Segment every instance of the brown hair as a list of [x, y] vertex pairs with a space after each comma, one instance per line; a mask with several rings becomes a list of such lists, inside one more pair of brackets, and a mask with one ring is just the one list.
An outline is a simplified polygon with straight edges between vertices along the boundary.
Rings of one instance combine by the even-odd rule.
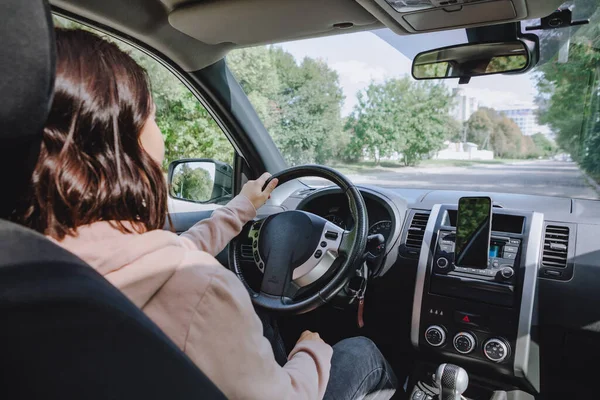
[[87, 31], [56, 29], [57, 59], [54, 99], [44, 131], [39, 159], [32, 178], [30, 191], [14, 216], [17, 221], [59, 240], [70, 234], [74, 235], [78, 227], [100, 221], [108, 221], [121, 231], [130, 233], [163, 228], [167, 211], [167, 191], [163, 173], [160, 167], [142, 147], [139, 139], [142, 128], [154, 111], [147, 73], [130, 56], [115, 45]]

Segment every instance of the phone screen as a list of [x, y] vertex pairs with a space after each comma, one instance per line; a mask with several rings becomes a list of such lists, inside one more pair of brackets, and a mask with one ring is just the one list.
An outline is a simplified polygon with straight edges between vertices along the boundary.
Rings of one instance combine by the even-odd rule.
[[457, 266], [482, 269], [487, 268], [490, 246], [491, 233], [492, 201], [490, 197], [464, 197], [459, 200], [457, 219], [457, 226], [455, 252], [455, 263]]

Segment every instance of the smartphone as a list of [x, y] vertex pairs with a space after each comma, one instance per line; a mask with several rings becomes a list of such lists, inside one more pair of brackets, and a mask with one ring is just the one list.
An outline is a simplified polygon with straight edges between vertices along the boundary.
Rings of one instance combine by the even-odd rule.
[[463, 197], [459, 199], [457, 218], [455, 250], [455, 265], [463, 267], [482, 269], [487, 269], [490, 248], [492, 213], [492, 199], [489, 197]]

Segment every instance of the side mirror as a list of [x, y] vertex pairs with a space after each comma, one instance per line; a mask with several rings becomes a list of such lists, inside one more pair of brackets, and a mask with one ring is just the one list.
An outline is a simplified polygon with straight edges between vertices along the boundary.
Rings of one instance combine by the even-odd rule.
[[174, 161], [169, 165], [168, 178], [169, 195], [176, 199], [198, 203], [225, 203], [233, 197], [233, 168], [228, 164], [218, 161], [210, 159], [184, 159]]
[[508, 42], [472, 43], [436, 49], [418, 54], [413, 61], [412, 74], [416, 80], [427, 79], [470, 78], [470, 77], [503, 73], [523, 73], [534, 66], [536, 43], [522, 39]]

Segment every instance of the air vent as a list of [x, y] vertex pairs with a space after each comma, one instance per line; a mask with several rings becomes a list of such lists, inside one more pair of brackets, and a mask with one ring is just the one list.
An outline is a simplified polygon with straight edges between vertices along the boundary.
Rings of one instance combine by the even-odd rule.
[[242, 245], [241, 248], [241, 254], [242, 258], [246, 259], [253, 260], [253, 250], [251, 245]]
[[428, 222], [429, 214], [425, 213], [414, 213], [410, 226], [407, 233], [406, 242], [406, 247], [420, 250], [423, 240], [427, 223]]
[[542, 264], [544, 267], [561, 268], [567, 268], [568, 256], [569, 234], [570, 232], [568, 227], [552, 225], [547, 225], [545, 230], [544, 247], [542, 259]]

